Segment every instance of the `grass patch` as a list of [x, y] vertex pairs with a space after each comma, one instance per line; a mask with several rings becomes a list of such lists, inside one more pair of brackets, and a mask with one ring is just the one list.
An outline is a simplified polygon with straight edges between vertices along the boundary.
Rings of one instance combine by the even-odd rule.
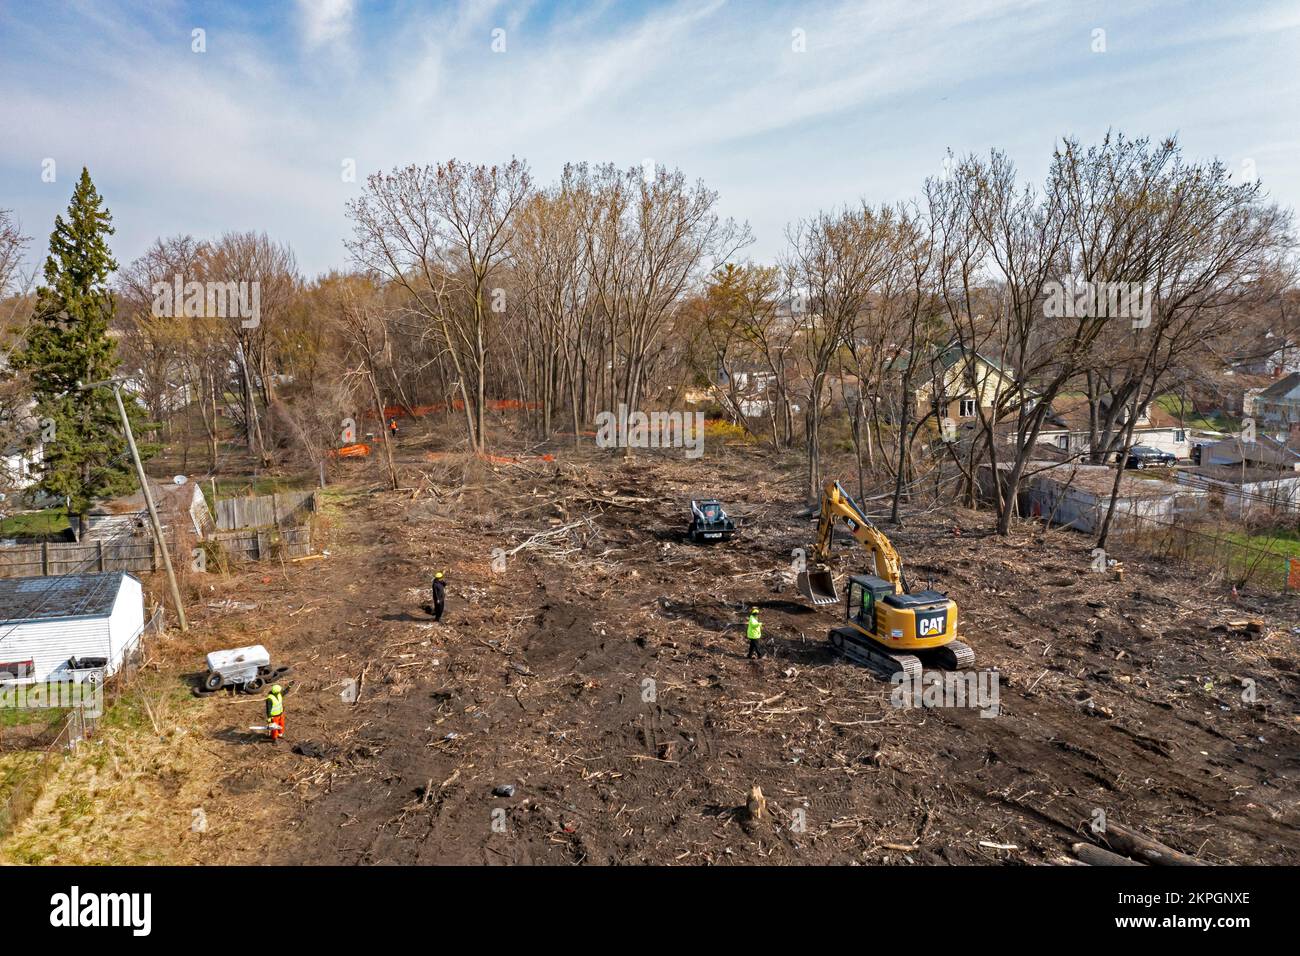
[[[193, 808], [201, 808], [210, 797], [210, 780], [218, 776], [217, 760], [205, 744], [206, 735], [202, 726], [205, 703], [192, 697], [185, 685], [174, 676], [143, 673], [107, 709], [94, 736], [63, 758], [53, 771], [31, 811], [0, 847], [0, 862], [26, 864], [99, 865], [176, 864], [198, 862], [202, 836], [193, 830]], [[31, 768], [32, 756], [2, 755], [0, 775], [7, 765], [15, 783]]]
[[1173, 416], [1180, 418], [1185, 428], [1227, 432], [1234, 432], [1240, 429], [1240, 420], [1222, 413], [1207, 416], [1195, 411], [1191, 402], [1176, 394], [1167, 393], [1155, 399], [1155, 404]]
[[[1234, 551], [1228, 565], [1230, 574], [1244, 577], [1249, 571], [1251, 584], [1277, 589], [1285, 588], [1288, 575], [1290, 558], [1300, 558], [1300, 533], [1288, 529], [1268, 533], [1226, 532], [1221, 535], [1228, 542], [1257, 550], [1253, 551]], [[1266, 551], [1268, 555], [1259, 555], [1256, 551]]]
[[70, 529], [66, 507], [58, 507], [39, 511], [14, 514], [0, 520], [0, 538], [36, 538], [60, 535]]
[[69, 711], [65, 708], [20, 707], [0, 706], [0, 728], [25, 727], [43, 731], [50, 730], [64, 719]]
[[0, 753], [0, 803], [7, 801], [18, 783], [28, 775], [41, 759], [42, 751], [23, 750]]

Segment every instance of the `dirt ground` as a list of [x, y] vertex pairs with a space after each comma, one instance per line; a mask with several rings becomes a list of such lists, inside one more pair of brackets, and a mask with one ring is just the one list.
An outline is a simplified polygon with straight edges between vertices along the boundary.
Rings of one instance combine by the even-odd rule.
[[[403, 447], [403, 492], [379, 491], [370, 463], [350, 493], [327, 498], [328, 556], [300, 564], [269, 563], [215, 585], [194, 610], [193, 652], [259, 641], [288, 666], [287, 741], [275, 747], [245, 727], [261, 722], [260, 700], [219, 695], [196, 706], [203, 753], [179, 802], [202, 805], [204, 832], [169, 826], [154, 838], [177, 843], [176, 859], [224, 863], [357, 864], [1058, 863], [1100, 813], [1210, 862], [1300, 864], [1298, 602], [1227, 590], [1196, 571], [1125, 553], [1123, 580], [1091, 571], [1091, 538], [1024, 525], [1007, 540], [992, 534], [989, 515], [952, 508], [910, 513], [891, 535], [914, 582], [930, 579], [959, 603], [963, 638], [1000, 678], [1000, 712], [986, 717], [976, 708], [895, 708], [890, 684], [832, 654], [825, 639], [844, 607], [807, 608], [794, 590], [791, 552], [812, 540], [798, 463], [744, 447], [698, 460], [656, 452], [629, 461], [555, 448], [556, 459], [471, 467], [469, 487], [452, 495], [463, 460]], [[746, 525], [728, 544], [689, 545], [683, 534], [690, 497], [718, 496]], [[751, 604], [762, 608], [770, 656], [746, 661], [742, 624]], [[433, 570], [448, 571], [448, 614], [436, 624], [424, 609]], [[737, 812], [756, 783], [767, 797], [769, 816], [754, 825]], [[864, 571], [866, 556], [847, 540], [836, 548], [840, 571]], [[1249, 617], [1265, 622], [1259, 635], [1227, 625]]]

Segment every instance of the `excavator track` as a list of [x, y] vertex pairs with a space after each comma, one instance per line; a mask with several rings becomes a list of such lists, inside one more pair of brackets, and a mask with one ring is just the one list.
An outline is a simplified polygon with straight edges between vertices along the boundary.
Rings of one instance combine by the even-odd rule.
[[868, 667], [886, 679], [891, 679], [900, 672], [911, 678], [919, 678], [922, 671], [921, 659], [914, 655], [889, 652], [864, 639], [856, 630], [848, 628], [835, 628], [828, 633], [831, 646], [850, 660]]
[[975, 662], [975, 652], [971, 647], [960, 641], [955, 640], [931, 652], [933, 663], [944, 670], [962, 670], [972, 667]]
[[923, 656], [890, 652], [876, 645], [851, 628], [836, 628], [829, 632], [829, 641], [834, 649], [850, 660], [868, 667], [887, 679], [892, 679], [894, 675], [901, 672], [911, 677], [919, 677], [926, 665], [944, 670], [962, 670], [972, 667], [975, 662], [975, 654], [973, 649], [961, 641], [953, 641], [942, 647], [923, 652]]

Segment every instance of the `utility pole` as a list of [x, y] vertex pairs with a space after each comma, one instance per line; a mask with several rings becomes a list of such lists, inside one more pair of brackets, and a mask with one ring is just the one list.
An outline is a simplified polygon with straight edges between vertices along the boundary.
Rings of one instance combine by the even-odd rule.
[[161, 553], [171, 596], [176, 612], [181, 632], [188, 632], [188, 625], [178, 586], [171, 561], [170, 551], [164, 540], [161, 525], [133, 434], [128, 416], [120, 394], [120, 385], [116, 382], [110, 382], [122, 421], [131, 454], [149, 514], [156, 545]]

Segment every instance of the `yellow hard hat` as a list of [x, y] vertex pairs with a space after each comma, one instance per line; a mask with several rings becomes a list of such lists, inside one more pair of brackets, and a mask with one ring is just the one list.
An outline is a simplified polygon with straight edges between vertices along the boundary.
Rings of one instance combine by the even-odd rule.
[[270, 692], [274, 694], [282, 694], [282, 687], [278, 683], [271, 686]]
[[439, 571], [435, 573], [435, 579], [441, 579], [444, 577], [444, 573], [440, 571]]
[[751, 614], [758, 614], [759, 612], [759, 608], [757, 607], [752, 607], [751, 610]]

